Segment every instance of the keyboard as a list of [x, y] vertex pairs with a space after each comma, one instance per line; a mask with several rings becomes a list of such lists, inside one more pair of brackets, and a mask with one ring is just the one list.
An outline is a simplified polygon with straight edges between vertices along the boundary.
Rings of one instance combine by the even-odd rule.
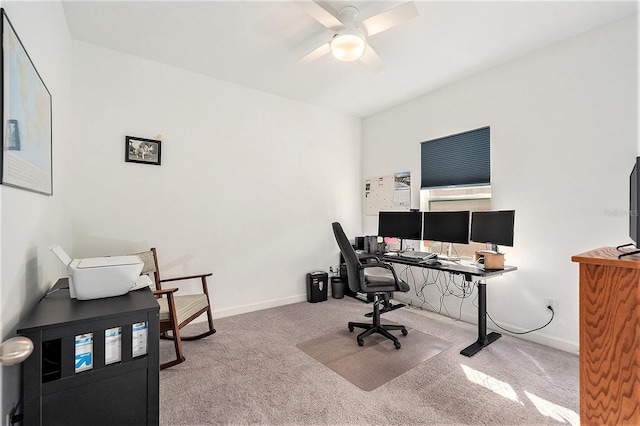
[[398, 253], [398, 257], [402, 259], [421, 261], [437, 257], [435, 253], [416, 251], [406, 251]]

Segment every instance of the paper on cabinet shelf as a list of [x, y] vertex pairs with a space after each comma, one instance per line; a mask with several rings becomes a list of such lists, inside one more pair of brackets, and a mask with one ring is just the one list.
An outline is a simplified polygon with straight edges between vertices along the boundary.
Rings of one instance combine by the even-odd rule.
[[136, 357], [148, 354], [147, 353], [147, 346], [148, 326], [147, 322], [141, 322], [132, 324], [132, 357]]
[[83, 371], [88, 370], [93, 368], [93, 333], [85, 333], [87, 334], [75, 335], [75, 372], [77, 373]]
[[121, 338], [122, 332], [121, 327], [116, 327], [105, 330], [105, 365], [106, 365], [122, 361], [121, 360], [121, 344], [122, 346]]

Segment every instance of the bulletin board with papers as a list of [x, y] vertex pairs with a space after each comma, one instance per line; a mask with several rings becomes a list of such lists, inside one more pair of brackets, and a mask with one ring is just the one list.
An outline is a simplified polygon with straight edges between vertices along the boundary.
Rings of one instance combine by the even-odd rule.
[[382, 176], [365, 180], [365, 189], [364, 193], [365, 199], [365, 215], [376, 215], [381, 211], [409, 211], [411, 207], [411, 181], [410, 172], [400, 172], [393, 175]]

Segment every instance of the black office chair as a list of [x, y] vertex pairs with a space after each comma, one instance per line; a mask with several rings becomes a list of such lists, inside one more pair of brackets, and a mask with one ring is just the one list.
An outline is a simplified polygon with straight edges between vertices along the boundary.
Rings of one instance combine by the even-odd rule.
[[404, 325], [380, 325], [380, 297], [390, 292], [400, 291], [407, 292], [410, 288], [408, 284], [398, 278], [393, 268], [390, 264], [382, 262], [374, 262], [362, 263], [358, 257], [339, 223], [335, 221], [332, 225], [335, 237], [345, 262], [350, 290], [354, 292], [370, 293], [374, 295], [374, 302], [373, 320], [371, 324], [367, 323], [349, 322], [348, 327], [352, 333], [355, 327], [366, 329], [356, 337], [359, 346], [364, 346], [364, 338], [374, 333], [378, 333], [393, 341], [396, 349], [400, 349], [401, 345], [397, 338], [388, 331], [391, 330], [400, 330], [405, 337], [408, 333]]

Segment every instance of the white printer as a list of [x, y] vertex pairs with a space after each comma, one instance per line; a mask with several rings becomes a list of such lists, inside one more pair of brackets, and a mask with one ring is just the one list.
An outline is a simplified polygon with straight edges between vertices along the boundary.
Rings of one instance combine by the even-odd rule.
[[140, 276], [143, 266], [142, 260], [137, 255], [99, 257], [93, 258], [71, 259], [59, 245], [55, 244], [49, 248], [62, 262], [68, 268], [70, 297], [80, 300], [88, 300], [123, 295], [132, 290], [145, 287], [152, 281], [146, 275]]

